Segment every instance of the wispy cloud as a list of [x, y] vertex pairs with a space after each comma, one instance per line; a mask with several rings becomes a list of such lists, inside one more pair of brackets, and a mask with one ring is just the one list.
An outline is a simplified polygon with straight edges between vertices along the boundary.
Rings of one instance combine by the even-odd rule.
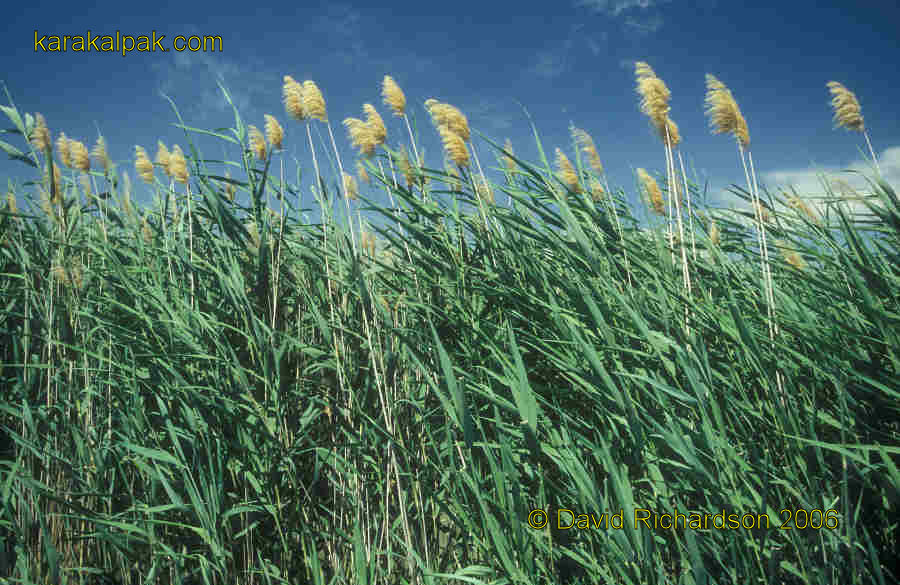
[[608, 33], [604, 31], [595, 32], [587, 30], [584, 22], [571, 26], [568, 36], [554, 44], [537, 52], [533, 57], [532, 62], [528, 69], [528, 73], [548, 79], [557, 77], [569, 70], [579, 51], [588, 50], [594, 58], [603, 53], [608, 42]]
[[614, 1], [608, 0], [575, 0], [575, 7], [582, 7], [594, 12], [599, 13], [607, 14], [611, 16], [618, 16], [625, 12], [633, 11], [636, 9], [643, 10], [647, 10], [656, 6], [671, 2], [673, 0], [618, 0]]
[[575, 8], [583, 8], [596, 14], [604, 15], [612, 19], [620, 21], [624, 33], [628, 36], [642, 36], [655, 33], [664, 26], [663, 18], [655, 8], [671, 2], [673, 0], [575, 0], [574, 4]]
[[332, 54], [349, 64], [355, 63], [359, 64], [368, 57], [363, 35], [363, 27], [365, 20], [361, 12], [349, 4], [336, 3], [329, 6], [309, 23], [309, 31], [319, 37], [324, 45], [333, 51]]

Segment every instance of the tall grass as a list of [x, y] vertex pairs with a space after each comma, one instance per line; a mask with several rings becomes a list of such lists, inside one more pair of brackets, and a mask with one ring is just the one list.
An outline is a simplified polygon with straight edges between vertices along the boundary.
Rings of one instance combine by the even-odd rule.
[[[865, 193], [828, 187], [818, 222], [754, 183], [732, 189], [750, 211], [681, 206], [699, 192], [674, 165], [675, 132], [657, 77], [644, 70], [649, 99], [643, 104], [666, 145], [666, 191], [653, 191], [667, 231], [639, 222], [622, 189], [611, 189], [587, 132], [573, 132], [574, 164], [557, 148], [555, 172], [535, 131], [540, 160], [532, 163], [484, 138], [500, 159], [503, 181], [489, 184], [462, 111], [431, 99], [426, 104], [453, 167], [419, 158], [402, 91], [389, 76], [383, 83], [385, 102], [405, 123], [413, 158], [385, 145], [374, 116], [344, 123], [363, 156], [360, 183], [350, 182], [342, 164], [331, 184], [314, 168], [320, 223], [302, 222], [299, 198], [309, 187], [286, 180], [278, 117], [266, 115], [265, 134], [236, 115], [230, 133], [210, 133], [184, 124], [186, 149], [160, 145], [155, 166], [142, 146], [135, 150], [135, 171], [156, 195], [153, 204], [136, 211], [122, 169], [85, 165], [83, 147], [60, 134], [55, 146], [46, 120], [3, 106], [24, 146], [1, 142], [0, 148], [34, 169], [36, 180], [8, 199], [0, 217], [0, 386], [0, 574], [17, 583], [301, 583], [896, 583], [900, 438], [900, 199], [876, 171]], [[285, 77], [283, 92], [287, 114], [305, 127], [313, 155], [310, 119], [328, 122], [319, 88]], [[226, 166], [201, 158], [192, 141], [197, 133], [217, 137], [235, 156]], [[770, 526], [719, 526], [711, 515], [723, 512]], [[762, 232], [777, 240], [778, 254], [768, 255]], [[618, 512], [623, 524], [592, 524]], [[669, 530], [666, 514], [688, 514]], [[346, 222], [331, 206], [344, 197]], [[390, 208], [374, 202], [381, 190], [390, 196]]]

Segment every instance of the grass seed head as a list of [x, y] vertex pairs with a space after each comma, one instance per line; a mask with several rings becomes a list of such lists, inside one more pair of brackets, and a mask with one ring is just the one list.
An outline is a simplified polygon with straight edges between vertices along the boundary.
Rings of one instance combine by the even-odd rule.
[[705, 99], [706, 106], [706, 114], [709, 116], [713, 134], [732, 133], [743, 148], [748, 148], [750, 140], [747, 124], [730, 90], [719, 80], [711, 74], [706, 74], [707, 91]]
[[363, 106], [363, 110], [366, 116], [366, 123], [371, 129], [371, 130], [377, 146], [385, 143], [387, 132], [383, 119], [378, 113], [372, 104], [366, 103]]
[[635, 69], [637, 92], [641, 97], [640, 108], [642, 112], [650, 118], [652, 124], [664, 140], [670, 108], [668, 104], [671, 97], [671, 93], [665, 83], [658, 77], [650, 66], [644, 62], [636, 62]]
[[249, 148], [255, 157], [260, 160], [265, 160], [266, 156], [266, 142], [263, 134], [256, 126], [250, 125], [248, 127], [248, 136]]
[[713, 245], [717, 246], [720, 242], [720, 231], [718, 225], [713, 221], [710, 225], [709, 237]]
[[783, 240], [775, 240], [776, 247], [777, 247], [783, 256], [786, 262], [798, 270], [802, 270], [806, 268], [807, 264], [803, 257], [796, 250], [792, 249], [788, 243]]
[[475, 183], [477, 197], [486, 204], [491, 205], [495, 205], [495, 199], [493, 191], [490, 186], [483, 178], [479, 177]]
[[185, 158], [181, 148], [176, 144], [173, 148], [170, 154], [170, 167], [173, 179], [185, 185], [188, 183], [189, 175]]
[[264, 116], [265, 122], [265, 131], [267, 140], [270, 146], [275, 149], [281, 150], [284, 136], [283, 128], [275, 117], [266, 113]]
[[344, 120], [342, 124], [346, 127], [353, 147], [359, 148], [360, 154], [368, 158], [374, 155], [377, 144], [376, 134], [372, 126], [360, 119], [351, 117]]
[[405, 114], [406, 100], [404, 93], [401, 89], [391, 77], [386, 75], [383, 80], [382, 87], [382, 94], [385, 104], [390, 107], [396, 116], [402, 116]]
[[830, 81], [826, 84], [832, 96], [831, 104], [834, 110], [834, 114], [835, 128], [844, 127], [852, 131], [863, 132], [865, 129], [863, 116], [861, 114], [861, 107], [856, 95], [839, 82], [834, 81]]
[[72, 162], [70, 153], [69, 140], [64, 133], [61, 133], [56, 142], [56, 146], [61, 162], [67, 167], [72, 168]]
[[[510, 156], [504, 155], [502, 157], [503, 162], [507, 169], [507, 170], [511, 172], [515, 170], [516, 164], [514, 160]], [[514, 154], [514, 153], [511, 141], [507, 138], [504, 144], [504, 150], [510, 154]]]
[[17, 202], [14, 194], [11, 190], [7, 192], [7, 211], [12, 214], [18, 214]]
[[556, 162], [559, 172], [559, 178], [571, 191], [578, 193], [582, 191], [576, 171], [569, 160], [559, 147], [555, 151]]
[[146, 151], [143, 147], [136, 145], [135, 148], [135, 168], [140, 177], [147, 183], [152, 183], [154, 178], [154, 169], [153, 164], [150, 160]]
[[343, 180], [345, 192], [348, 199], [353, 200], [358, 200], [358, 186], [356, 181], [354, 177], [344, 171], [343, 176]]
[[371, 184], [371, 179], [365, 167], [360, 160], [357, 163], [357, 174], [360, 180], [361, 181], [367, 184]]
[[434, 124], [439, 127], [442, 125], [446, 126], [465, 141], [470, 140], [470, 130], [467, 118], [459, 109], [452, 105], [439, 102], [433, 98], [425, 101], [426, 108], [431, 116]]
[[599, 181], [595, 179], [593, 179], [590, 184], [590, 191], [591, 197], [594, 202], [598, 202], [601, 201], [605, 193], [604, 189]]
[[[224, 191], [227, 199], [233, 203], [236, 189], [234, 185], [229, 181], [224, 181]], [[230, 180], [230, 172], [226, 170], [225, 178]]]
[[152, 231], [150, 227], [149, 223], [147, 219], [147, 212], [145, 212], [141, 223], [141, 228], [142, 236], [144, 240], [145, 244], [149, 245], [152, 241]]
[[820, 218], [816, 212], [811, 208], [807, 202], [800, 198], [796, 197], [792, 197], [788, 199], [788, 205], [802, 214], [812, 223], [819, 225], [821, 222]]
[[314, 81], [306, 79], [303, 83], [303, 107], [304, 111], [308, 117], [322, 121], [327, 122], [326, 104], [323, 96], [320, 90]]
[[39, 113], [35, 113], [35, 122], [30, 139], [30, 141], [34, 148], [42, 154], [51, 146], [51, 135], [46, 123], [44, 116]]
[[122, 179], [122, 206], [123, 210], [129, 218], [135, 218], [136, 216], [130, 197], [131, 193], [131, 183], [130, 178], [127, 172], [123, 172]]
[[585, 130], [578, 128], [573, 128], [571, 132], [576, 145], [587, 155], [589, 163], [596, 173], [603, 174], [604, 169], [596, 147], [592, 138]]
[[283, 100], [286, 111], [290, 116], [296, 120], [301, 121], [306, 117], [306, 113], [304, 109], [303, 86], [289, 75], [285, 75], [283, 79]]
[[374, 234], [364, 229], [363, 229], [360, 234], [362, 249], [366, 251], [372, 259], [375, 257], [376, 247], [376, 239]]
[[464, 139], [449, 126], [443, 124], [438, 126], [438, 130], [441, 137], [445, 152], [452, 161], [460, 167], [467, 167], [469, 164], [469, 154]]
[[665, 203], [660, 189], [655, 179], [643, 168], [638, 168], [637, 173], [640, 180], [646, 191], [649, 201], [654, 212], [661, 216], [665, 215]]
[[107, 173], [112, 163], [108, 155], [105, 139], [101, 136], [99, 136], [91, 153], [99, 167], [103, 169], [104, 173]]
[[156, 164], [159, 164], [162, 168], [167, 177], [172, 178], [171, 163], [171, 154], [165, 144], [158, 140], [158, 147], [155, 159]]
[[90, 158], [87, 147], [80, 141], [70, 140], [69, 144], [73, 167], [83, 172], [87, 172], [90, 171]]

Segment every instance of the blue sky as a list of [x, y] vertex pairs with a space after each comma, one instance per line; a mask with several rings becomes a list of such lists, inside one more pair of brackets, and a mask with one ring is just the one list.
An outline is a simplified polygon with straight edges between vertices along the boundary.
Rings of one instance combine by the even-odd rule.
[[[188, 125], [209, 129], [231, 126], [234, 119], [215, 82], [221, 78], [235, 99], [246, 122], [262, 127], [264, 113], [274, 114], [286, 128], [286, 162], [298, 159], [303, 169], [305, 206], [309, 204], [312, 167], [302, 125], [288, 120], [281, 102], [282, 76], [314, 80], [322, 90], [345, 167], [357, 160], [341, 123], [346, 116], [360, 117], [363, 102], [374, 103], [388, 124], [388, 144], [407, 143], [405, 129], [380, 101], [382, 76], [391, 74], [406, 94], [409, 114], [417, 121], [428, 167], [439, 167], [443, 159], [438, 138], [421, 104], [430, 97], [458, 106], [468, 117], [472, 128], [501, 143], [509, 137], [517, 154], [536, 162], [537, 153], [529, 124], [518, 103], [527, 106], [549, 155], [559, 145], [572, 158], [570, 122], [592, 134], [612, 185], [624, 187], [634, 197], [633, 168], [644, 167], [656, 174], [664, 168], [663, 149], [640, 110], [634, 87], [634, 61], [647, 61], [672, 90], [671, 115], [681, 128], [683, 154], [704, 182], [708, 177], [712, 202], [737, 203], [724, 189], [744, 180], [733, 138], [711, 135], [703, 110], [704, 75], [711, 72], [730, 87], [748, 121], [753, 155], [762, 180], [769, 185], [795, 184], [801, 193], [820, 193], [816, 170], [863, 169], [861, 135], [833, 127], [826, 82], [836, 79], [857, 94], [885, 178], [900, 187], [900, 119], [897, 115], [900, 7], [894, 2], [722, 2], [715, 0], [570, 0], [558, 3], [468, 2], [464, 0], [444, 5], [418, 2], [241, 4], [192, 2], [94, 5], [26, 2], [6, 15], [0, 76], [21, 112], [43, 113], [55, 139], [61, 131], [91, 147], [100, 132], [107, 139], [110, 155], [133, 179], [136, 200], [147, 200], [151, 191], [136, 178], [133, 165], [135, 143], [155, 154], [157, 140], [187, 146], [164, 92], [175, 101]], [[87, 53], [34, 51], [34, 35], [86, 35], [89, 28], [93, 34], [166, 35], [163, 46], [171, 49], [175, 35], [221, 35], [222, 52]], [[204, 158], [237, 160], [235, 146], [195, 137]], [[33, 168], [0, 159], [0, 180], [19, 183], [36, 177]], [[486, 143], [475, 142], [483, 164], [496, 165]], [[20, 137], [5, 135], [5, 139], [22, 149]]]

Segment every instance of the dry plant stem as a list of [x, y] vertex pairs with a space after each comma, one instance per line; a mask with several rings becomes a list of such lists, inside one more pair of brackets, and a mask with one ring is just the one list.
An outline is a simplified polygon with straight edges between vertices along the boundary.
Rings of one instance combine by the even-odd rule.
[[692, 256], [693, 261], [696, 262], [697, 255], [696, 252], [695, 236], [693, 224], [693, 218], [692, 203], [682, 155], [679, 150], [679, 162], [684, 185], [685, 198], [687, 202], [687, 206], [689, 225], [688, 230], [691, 234]]
[[404, 112], [403, 116], [409, 135], [411, 144], [416, 161], [418, 167], [421, 167], [423, 163], [419, 156], [409, 121], [408, 117]]
[[195, 296], [194, 265], [193, 242], [193, 228], [191, 199], [192, 199], [189, 183], [186, 186], [186, 193], [188, 212], [189, 238], [190, 271], [189, 275], [191, 291], [191, 309], [194, 310]]
[[876, 156], [869, 137], [868, 133], [865, 129], [862, 133], [865, 139], [867, 145], [870, 151], [873, 161], [874, 165], [879, 176], [883, 176]]
[[341, 158], [338, 151], [330, 122], [326, 122], [326, 124], [337, 162], [339, 171], [341, 192], [345, 201], [348, 225], [350, 230], [351, 240], [351, 244], [354, 254], [356, 253], [356, 244], [354, 232], [352, 228], [352, 216], [349, 205], [349, 197], [347, 191], [347, 187], [344, 180], [344, 173]]

